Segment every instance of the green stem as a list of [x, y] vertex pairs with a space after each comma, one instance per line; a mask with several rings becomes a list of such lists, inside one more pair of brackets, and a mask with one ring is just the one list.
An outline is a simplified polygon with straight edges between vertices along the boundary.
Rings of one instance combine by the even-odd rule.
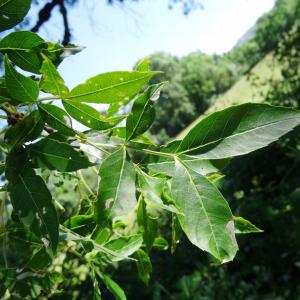
[[1, 226], [3, 229], [4, 235], [3, 239], [2, 250], [5, 267], [8, 268], [8, 264], [6, 252], [6, 248], [7, 236], [5, 230], [5, 225], [4, 214], [6, 202], [7, 196], [7, 192], [4, 192], [4, 195], [2, 201], [0, 214], [1, 218]]

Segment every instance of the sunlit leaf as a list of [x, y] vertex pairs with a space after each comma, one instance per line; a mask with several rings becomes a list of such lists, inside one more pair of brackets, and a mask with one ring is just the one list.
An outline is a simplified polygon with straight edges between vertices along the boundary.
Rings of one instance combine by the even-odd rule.
[[176, 151], [178, 153], [183, 153], [203, 159], [216, 159], [232, 157], [249, 153], [253, 151], [266, 146], [291, 130], [296, 126], [300, 124], [300, 112], [296, 110], [272, 106], [265, 104], [246, 103], [238, 106], [233, 106], [218, 112], [212, 114], [198, 123], [184, 138], [178, 145]]
[[154, 72], [138, 72], [114, 72], [101, 74], [96, 76], [89, 79], [84, 83], [77, 86], [66, 96], [67, 99], [71, 99], [75, 101], [81, 102], [104, 103], [127, 102], [135, 96], [140, 90], [156, 73]]
[[181, 162], [176, 159], [176, 168], [174, 176], [172, 179], [172, 197], [184, 215], [178, 215], [181, 226], [190, 241], [201, 249], [206, 251], [213, 255], [221, 262], [225, 262], [233, 259], [238, 249], [234, 235], [234, 223], [232, 214], [228, 204], [216, 187], [207, 179], [203, 176], [194, 172]]
[[56, 69], [56, 68], [49, 58], [44, 55], [43, 56], [43, 63], [41, 68], [42, 78], [40, 82], [40, 88], [46, 92], [59, 97], [63, 98], [69, 91], [64, 82], [64, 81]]
[[234, 216], [235, 232], [237, 234], [243, 234], [254, 233], [258, 233], [263, 232], [262, 230], [257, 227], [249, 221], [241, 217], [238, 217]]
[[135, 189], [135, 170], [133, 164], [128, 159], [125, 148], [122, 147], [103, 160], [99, 172], [100, 178], [101, 178], [99, 186], [97, 209], [99, 216], [99, 221], [104, 222], [118, 216], [127, 214], [136, 206]]

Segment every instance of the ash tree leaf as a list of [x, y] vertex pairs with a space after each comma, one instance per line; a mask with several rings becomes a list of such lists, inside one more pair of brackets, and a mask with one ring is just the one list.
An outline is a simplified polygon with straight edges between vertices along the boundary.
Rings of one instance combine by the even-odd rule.
[[106, 103], [129, 102], [140, 90], [157, 72], [140, 72], [134, 71], [132, 72], [113, 72], [101, 74], [96, 76], [89, 79], [84, 83], [77, 86], [73, 89], [72, 88], [71, 92], [64, 98], [73, 100], [79, 102], [102, 103]]
[[151, 99], [151, 94], [153, 93], [153, 89], [154, 88], [150, 87], [136, 99], [133, 105], [130, 113], [127, 118], [126, 123], [126, 140], [130, 140], [142, 134], [149, 129], [153, 122], [155, 118], [155, 110], [153, 106], [154, 102]]
[[41, 117], [39, 113], [40, 112], [36, 110], [31, 113], [31, 114], [27, 116], [19, 122], [14, 126], [9, 128], [6, 132], [5, 135], [5, 139], [7, 144], [10, 149], [12, 149], [15, 147], [21, 146], [23, 143], [34, 140], [39, 137], [44, 127], [44, 122]]
[[145, 58], [141, 60], [140, 60], [137, 65], [136, 64], [135, 70], [141, 72], [146, 72], [150, 70], [150, 60], [149, 58]]
[[161, 178], [150, 176], [141, 170], [139, 168], [137, 173], [138, 177], [138, 183], [139, 189], [144, 198], [146, 202], [148, 201], [152, 204], [157, 207], [171, 212], [180, 213], [176, 207], [172, 205], [167, 205], [163, 203], [162, 196], [163, 190], [166, 183], [166, 179], [165, 178]]
[[153, 243], [153, 248], [159, 251], [164, 251], [168, 250], [169, 246], [169, 244], [167, 240], [162, 237], [156, 237]]
[[122, 116], [111, 118], [104, 118], [99, 111], [92, 107], [88, 105], [71, 100], [64, 100], [63, 103], [64, 107], [69, 114], [69, 115], [82, 124], [90, 128], [97, 130], [105, 130], [113, 127], [123, 120], [125, 118]]
[[10, 188], [10, 197], [14, 210], [18, 215], [23, 224], [28, 227], [38, 236], [39, 236], [46, 247], [50, 247], [55, 252], [58, 242], [58, 228], [59, 224], [56, 210], [53, 202], [52, 201], [52, 197], [45, 183], [41, 177], [34, 174], [33, 170], [24, 169], [22, 172], [16, 175], [15, 181]]
[[137, 221], [139, 228], [140, 231], [143, 235], [143, 240], [148, 251], [152, 248], [155, 238], [157, 234], [158, 225], [158, 221], [157, 218], [151, 216], [147, 211], [145, 200], [141, 199], [140, 200], [138, 204], [137, 215]]
[[138, 272], [140, 278], [147, 286], [148, 284], [150, 279], [150, 275], [152, 271], [152, 264], [150, 259], [146, 252], [141, 249], [138, 249], [135, 255]]
[[39, 94], [39, 90], [38, 83], [31, 79], [17, 72], [9, 61], [6, 55], [4, 60], [5, 64], [5, 76], [6, 86], [9, 93], [11, 97], [12, 97], [20, 102], [33, 102], [37, 100]]
[[279, 138], [300, 124], [300, 112], [296, 110], [264, 104], [247, 103], [237, 106], [233, 106], [218, 112], [212, 114], [198, 123], [184, 138], [177, 146], [176, 153], [183, 153], [203, 159], [216, 159], [227, 158], [245, 154], [266, 146]]
[[114, 281], [109, 277], [98, 270], [96, 272], [108, 289], [112, 294], [116, 300], [125, 300], [127, 299], [125, 294], [122, 288]]
[[233, 259], [238, 249], [235, 239], [234, 232], [234, 223], [232, 214], [227, 202], [215, 186], [207, 179], [203, 176], [194, 172], [178, 160], [176, 158], [176, 168], [171, 187], [172, 197], [184, 215], [177, 215], [182, 228], [190, 241], [199, 248], [210, 253], [221, 262], [226, 262]]
[[[217, 167], [212, 161], [194, 158], [183, 155], [181, 155], [180, 158], [188, 167], [197, 173], [201, 175], [205, 176], [209, 174], [215, 173], [219, 171]], [[172, 177], [174, 175], [175, 169], [175, 163], [173, 158], [162, 157], [154, 156], [156, 157], [151, 157], [150, 161], [146, 164], [147, 168], [152, 171], [162, 174], [167, 175]]]
[[0, 41], [0, 52], [6, 53], [11, 61], [19, 67], [27, 71], [38, 74], [40, 73], [41, 63], [41, 58], [39, 54], [38, 48], [44, 44], [44, 40], [36, 34], [32, 32], [28, 31], [18, 31], [11, 33], [5, 37]]
[[64, 110], [54, 105], [50, 104], [43, 104], [39, 105], [39, 110], [45, 122], [51, 127], [55, 129], [62, 134], [68, 136], [74, 136], [75, 132], [72, 128], [71, 118], [69, 116]]
[[[143, 241], [142, 235], [140, 234], [136, 234], [138, 235], [127, 236], [123, 236], [116, 239], [114, 239], [110, 241], [103, 245], [107, 248], [111, 250], [115, 253], [119, 254], [122, 259], [126, 257], [128, 257], [138, 250], [142, 245]], [[121, 258], [109, 256], [113, 262], [114, 261], [119, 261], [120, 259]]]
[[46, 92], [59, 97], [63, 98], [69, 91], [64, 82], [64, 81], [56, 69], [56, 68], [52, 62], [47, 56], [43, 55], [42, 54], [43, 60], [42, 66], [41, 68], [42, 78], [40, 84], [40, 88]]
[[21, 22], [29, 10], [31, 4], [31, 0], [0, 0], [0, 31], [3, 31], [7, 29], [11, 28]]
[[132, 162], [128, 159], [126, 151], [124, 147], [122, 147], [111, 154], [103, 160], [99, 171], [100, 181], [98, 195], [97, 209], [99, 220], [101, 223], [109, 221], [115, 217], [125, 215], [132, 211], [136, 205], [135, 188], [135, 178], [136, 176], [134, 167]]
[[10, 94], [8, 92], [6, 85], [6, 83], [4, 78], [0, 78], [0, 102], [1, 104], [7, 102], [11, 102], [12, 99], [11, 98]]
[[253, 224], [249, 221], [241, 217], [234, 216], [235, 232], [237, 234], [242, 234], [255, 233], [259, 233], [264, 231], [260, 229]]
[[49, 138], [44, 138], [28, 147], [29, 153], [34, 165], [41, 168], [45, 168], [51, 170], [56, 170], [60, 172], [72, 172], [80, 169], [84, 169], [89, 167], [93, 165], [86, 156], [77, 151], [70, 145], [66, 143], [62, 142]]

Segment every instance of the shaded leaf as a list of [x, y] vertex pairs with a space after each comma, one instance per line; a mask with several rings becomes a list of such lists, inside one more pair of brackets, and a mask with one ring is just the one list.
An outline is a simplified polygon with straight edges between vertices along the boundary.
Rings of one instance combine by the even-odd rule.
[[53, 251], [55, 251], [58, 243], [58, 225], [59, 225], [55, 207], [52, 201], [52, 197], [46, 185], [40, 176], [35, 175], [33, 171], [29, 171], [25, 169], [23, 172], [19, 173], [14, 184], [10, 187], [10, 198], [14, 209], [25, 226], [29, 227], [33, 232], [39, 236], [46, 247], [51, 247]]
[[39, 113], [39, 111], [35, 110], [37, 111], [34, 111], [19, 122], [14, 126], [9, 128], [6, 132], [5, 134], [5, 138], [6, 142], [10, 149], [15, 148], [13, 147], [21, 146], [23, 143], [34, 140], [39, 137], [44, 127], [44, 123]]
[[113, 295], [116, 300], [126, 300], [126, 296], [122, 288], [114, 281], [111, 278], [99, 271], [97, 271], [97, 273], [108, 289]]
[[193, 244], [215, 256], [220, 262], [225, 262], [233, 259], [238, 249], [234, 235], [234, 225], [232, 213], [226, 201], [216, 187], [207, 179], [203, 176], [194, 172], [182, 163], [176, 159], [176, 168], [171, 187], [172, 197], [184, 215], [178, 215], [181, 226], [186, 235]]
[[139, 231], [143, 234], [143, 240], [145, 244], [148, 251], [152, 248], [153, 243], [157, 234], [158, 224], [158, 219], [149, 215], [146, 208], [146, 203], [141, 198], [138, 205], [137, 216], [137, 222], [139, 227]]
[[84, 169], [89, 167], [93, 165], [86, 156], [77, 151], [70, 145], [66, 143], [62, 142], [50, 138], [44, 138], [28, 147], [30, 155], [36, 167], [45, 168], [52, 170], [56, 170], [62, 172], [72, 172], [80, 169]]
[[6, 86], [10, 96], [17, 100], [21, 102], [33, 102], [38, 99], [39, 91], [38, 83], [31, 79], [17, 72], [14, 68], [12, 64], [8, 60], [6, 55], [5, 58], [5, 74]]
[[169, 246], [169, 244], [167, 240], [162, 237], [156, 237], [153, 243], [153, 248], [160, 251], [164, 251], [168, 250]]
[[152, 271], [152, 266], [151, 261], [149, 257], [146, 252], [139, 248], [135, 254], [135, 258], [137, 259], [137, 267], [139, 276], [142, 281], [147, 285], [148, 285], [150, 279], [150, 275]]
[[62, 109], [54, 105], [48, 104], [43, 104], [39, 105], [39, 110], [44, 120], [48, 125], [57, 130], [64, 135], [69, 136], [74, 136], [76, 132], [72, 129], [72, 125], [71, 120], [67, 113]]
[[0, 31], [3, 31], [7, 29], [11, 28], [21, 22], [29, 10], [31, 2], [31, 0], [0, 0]]

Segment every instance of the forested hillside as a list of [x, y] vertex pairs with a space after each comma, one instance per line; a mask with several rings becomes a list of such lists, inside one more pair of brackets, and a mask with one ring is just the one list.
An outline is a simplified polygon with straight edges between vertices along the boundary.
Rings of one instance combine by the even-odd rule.
[[[194, 53], [181, 58], [173, 57], [166, 54], [156, 54], [151, 57], [153, 70], [163, 69], [164, 73], [160, 79], [169, 81], [169, 85], [163, 90], [162, 99], [157, 105], [159, 109], [156, 121], [150, 130], [161, 142], [177, 136], [185, 128], [205, 112], [209, 112], [220, 109], [229, 105], [252, 101], [264, 101], [271, 83], [281, 78], [280, 63], [274, 53], [278, 50], [278, 45], [297, 22], [299, 11], [299, 1], [293, 0], [279, 0], [271, 11], [260, 18], [250, 31], [245, 34], [231, 51], [222, 55], [208, 55], [201, 53]], [[164, 110], [168, 110], [168, 124], [165, 124]]]

